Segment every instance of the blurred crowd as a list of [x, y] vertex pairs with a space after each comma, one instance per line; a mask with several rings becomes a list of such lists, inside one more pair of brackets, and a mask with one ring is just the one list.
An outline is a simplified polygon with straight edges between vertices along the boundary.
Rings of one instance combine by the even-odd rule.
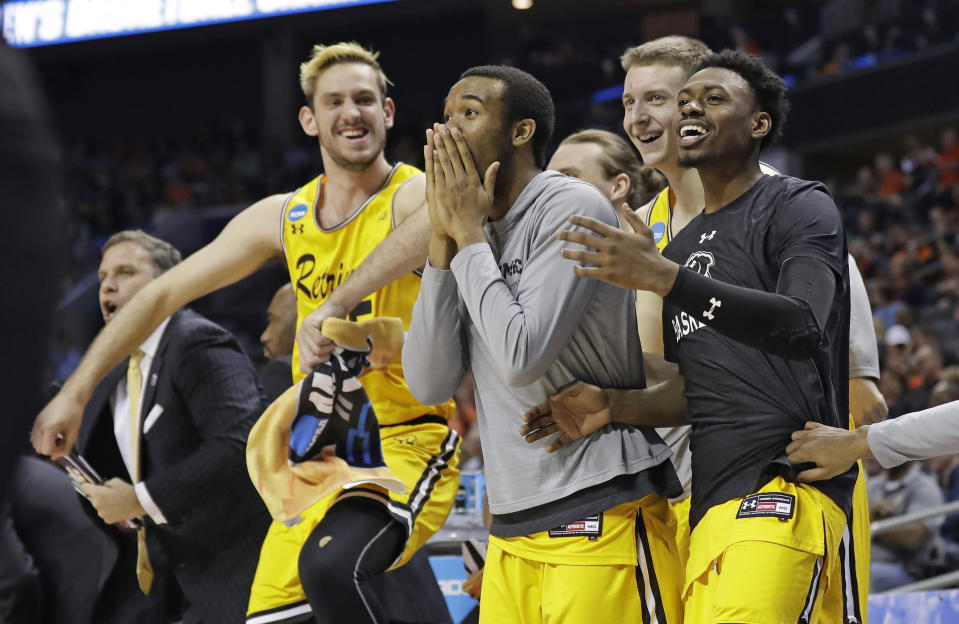
[[[914, 136], [905, 136], [899, 150], [880, 152], [845, 179], [837, 178], [829, 181], [845, 219], [850, 249], [868, 286], [880, 350], [881, 376], [878, 385], [888, 404], [890, 418], [959, 399], [959, 339], [955, 330], [959, 319], [959, 144], [955, 127], [945, 127], [934, 142], [925, 142]], [[873, 536], [872, 565], [872, 591], [881, 591], [959, 568], [959, 516], [938, 517]], [[876, 521], [959, 500], [959, 454], [884, 470], [876, 462], [865, 462], [872, 518]]]
[[882, 352], [882, 387], [893, 415], [927, 407], [932, 389], [945, 367], [956, 363], [957, 345], [956, 327], [959, 296], [959, 144], [955, 127], [942, 129], [937, 145], [926, 145], [913, 136], [906, 137], [899, 153], [882, 152], [875, 155], [873, 163], [860, 167], [848, 181], [830, 181], [845, 217], [850, 249], [867, 284], [879, 339], [885, 348]]
[[721, 15], [711, 21], [710, 33], [704, 38], [714, 49], [728, 47], [760, 56], [791, 84], [877, 66], [946, 43], [955, 42], [959, 31], [959, 4], [953, 0], [828, 0], [813, 2], [772, 3], [766, 12], [752, 12], [742, 20], [732, 21], [730, 17]]
[[94, 268], [99, 260], [99, 250], [109, 235], [122, 229], [149, 228], [172, 213], [204, 207], [227, 205], [244, 206], [268, 194], [291, 190], [313, 175], [318, 166], [316, 150], [307, 144], [285, 150], [262, 140], [253, 129], [238, 123], [228, 127], [201, 125], [187, 135], [160, 139], [76, 144], [68, 147], [65, 154], [66, 197], [71, 246], [68, 279], [75, 280]]

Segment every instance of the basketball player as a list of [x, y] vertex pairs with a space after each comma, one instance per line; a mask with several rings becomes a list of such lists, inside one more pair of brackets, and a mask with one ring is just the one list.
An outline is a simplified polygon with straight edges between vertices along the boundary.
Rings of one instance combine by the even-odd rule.
[[[660, 252], [695, 214], [702, 205], [701, 184], [695, 171], [678, 167], [676, 161], [676, 135], [660, 131], [668, 122], [669, 111], [662, 111], [662, 97], [673, 97], [694, 63], [711, 52], [700, 41], [671, 35], [627, 50], [622, 59], [623, 68], [628, 72], [624, 92], [624, 127], [648, 166], [660, 168], [674, 184], [658, 193], [652, 201], [636, 211], [652, 230]], [[865, 286], [850, 255], [850, 296], [851, 310], [849, 358], [850, 410], [855, 424], [870, 423], [885, 417], [887, 407], [874, 381], [879, 375], [878, 353]], [[859, 477], [856, 488], [856, 504], [848, 538], [842, 543], [851, 574], [844, 574], [843, 584], [848, 589], [843, 596], [848, 623], [866, 621], [869, 557], [869, 529], [864, 478]], [[660, 378], [653, 374], [662, 371], [663, 379], [676, 374], [675, 366], [662, 361], [662, 300], [653, 293], [637, 292], [637, 316], [644, 353], [647, 383], [652, 384]], [[689, 452], [689, 426], [676, 428], [661, 428], [657, 430], [674, 452], [672, 460], [684, 485], [684, 494], [670, 503], [677, 520], [677, 542], [683, 561], [688, 557], [689, 529], [688, 516], [691, 479]], [[597, 155], [585, 153], [564, 155], [563, 162], [573, 172], [590, 171], [595, 164], [584, 161]], [[761, 161], [762, 171], [771, 176], [779, 173]], [[580, 161], [570, 156], [583, 156]]]
[[[677, 136], [667, 130], [672, 120], [675, 96], [695, 65], [712, 51], [696, 39], [674, 36], [661, 38], [627, 50], [620, 61], [627, 74], [624, 86], [624, 128], [641, 154], [646, 165], [660, 169], [671, 185], [636, 213], [650, 227], [660, 252], [703, 207], [702, 185], [695, 169], [679, 167], [677, 161]], [[874, 381], [879, 377], [878, 353], [865, 286], [853, 259], [849, 255], [851, 317], [850, 328], [849, 377], [850, 427], [882, 420], [889, 410]], [[843, 609], [846, 624], [866, 623], [869, 579], [869, 521], [864, 476], [857, 480], [854, 511], [842, 546], [847, 566], [843, 568]], [[684, 496], [671, 504], [677, 519], [677, 541], [684, 562], [688, 553], [689, 533], [689, 498], [691, 482], [689, 427], [663, 428], [657, 430], [674, 452], [673, 462], [684, 485]], [[648, 292], [637, 292], [637, 317], [647, 362], [651, 361], [650, 352], [662, 353], [662, 298]], [[764, 173], [775, 176], [778, 172], [764, 163], [759, 163]]]
[[559, 145], [545, 168], [574, 177], [594, 185], [612, 204], [621, 222], [625, 220], [624, 209], [630, 209], [647, 204], [666, 184], [665, 178], [653, 168], [643, 166], [632, 147], [621, 137], [609, 131], [594, 129], [585, 129], [569, 135]]
[[[297, 298], [298, 350], [294, 350], [293, 375], [296, 382], [329, 356], [333, 346], [318, 333], [322, 320], [333, 315], [361, 320], [373, 316], [396, 316], [408, 323], [421, 278], [412, 272], [424, 262], [428, 228], [424, 197], [424, 177], [412, 166], [388, 163], [383, 152], [387, 132], [393, 124], [395, 105], [386, 93], [387, 79], [373, 53], [352, 42], [314, 47], [311, 58], [300, 66], [300, 82], [307, 102], [298, 113], [304, 133], [318, 138], [325, 173], [293, 193], [265, 198], [238, 214], [215, 240], [138, 293], [93, 343], [80, 366], [36, 420], [31, 439], [38, 452], [60, 457], [72, 448], [85, 402], [100, 379], [174, 310], [199, 297], [245, 277], [273, 258], [285, 257]], [[407, 494], [397, 495], [360, 488], [330, 495], [303, 513], [303, 521], [290, 527], [274, 521], [265, 540], [251, 594], [248, 619], [255, 622], [299, 622], [314, 618], [319, 622], [386, 622], [383, 608], [367, 584], [368, 577], [405, 562], [442, 525], [452, 505], [458, 484], [458, 436], [446, 426], [454, 408], [450, 401], [429, 409], [415, 401], [406, 386], [398, 361], [383, 371], [372, 371], [362, 379], [379, 421], [386, 464], [407, 484]]]
[[[634, 320], [634, 293], [589, 280], [577, 279], [559, 253], [557, 235], [569, 216], [584, 210], [612, 228], [619, 223], [611, 204], [594, 187], [558, 173], [542, 171], [553, 122], [553, 101], [543, 84], [525, 72], [501, 65], [469, 68], [451, 89], [445, 105], [445, 123], [426, 133], [427, 194], [433, 230], [429, 258], [403, 354], [404, 369], [414, 394], [428, 404], [447, 400], [469, 370], [473, 375], [492, 523], [480, 607], [480, 622], [679, 622], [679, 564], [670, 541], [666, 496], [678, 490], [666, 447], [652, 431], [614, 425], [595, 432], [557, 454], [542, 453], [542, 445], [529, 446], [514, 436], [522, 413], [574, 379], [602, 380], [619, 388], [644, 381]], [[605, 597], [599, 606], [589, 595]]]
[[[759, 166], [758, 151], [780, 131], [787, 105], [781, 81], [754, 59], [733, 53], [709, 56], [680, 92], [679, 163], [699, 169], [706, 208], [658, 255], [653, 231], [634, 218], [635, 235], [575, 216], [570, 222], [593, 230], [599, 238], [573, 231], [561, 233], [563, 239], [592, 246], [596, 251], [563, 250], [567, 258], [593, 263], [597, 267], [575, 269], [578, 274], [623, 286], [655, 291], [666, 298], [666, 359], [678, 360], [685, 382], [686, 415], [693, 426], [693, 493], [690, 522], [693, 528], [686, 574], [686, 620], [699, 622], [842, 621], [839, 599], [830, 606], [823, 602], [823, 584], [836, 591], [839, 585], [837, 546], [845, 526], [855, 470], [813, 487], [793, 484], [794, 470], [785, 458], [783, 433], [806, 414], [831, 426], [845, 420], [848, 315], [847, 270], [844, 236], [836, 209], [823, 186], [781, 176], [764, 176]], [[684, 384], [668, 382], [648, 391], [599, 391], [579, 386], [572, 401], [555, 400], [531, 413], [531, 425], [546, 434], [560, 427], [565, 432], [552, 446], [561, 446], [608, 419], [643, 425], [674, 422], [659, 395]], [[656, 134], [641, 137], [653, 143]], [[736, 588], [752, 587], [748, 595]]]

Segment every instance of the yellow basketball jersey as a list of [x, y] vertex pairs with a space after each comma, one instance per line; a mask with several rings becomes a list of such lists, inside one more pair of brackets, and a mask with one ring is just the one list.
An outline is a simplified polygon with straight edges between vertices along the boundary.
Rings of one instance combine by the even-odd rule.
[[666, 186], [650, 203], [650, 208], [647, 214], [646, 221], [646, 225], [651, 228], [656, 245], [661, 253], [672, 237], [671, 223], [672, 211], [672, 204], [675, 200], [670, 188]]
[[[325, 176], [321, 175], [298, 190], [288, 199], [284, 207], [282, 222], [282, 238], [285, 256], [297, 302], [297, 330], [303, 318], [325, 302], [330, 295], [363, 261], [372, 250], [394, 229], [392, 205], [394, 194], [402, 183], [421, 171], [409, 165], [396, 164], [383, 188], [369, 199], [342, 223], [331, 229], [321, 227], [316, 217], [317, 201]], [[371, 371], [360, 379], [374, 407], [380, 426], [405, 422], [426, 414], [436, 414], [448, 419], [455, 412], [452, 400], [435, 407], [424, 407], [412, 396], [405, 382], [401, 363], [398, 358], [385, 369]], [[412, 309], [420, 288], [420, 276], [410, 273], [379, 290], [363, 301], [350, 313], [349, 318], [357, 320], [380, 316], [392, 316], [402, 319], [405, 331], [409, 329]], [[292, 360], [293, 379], [296, 383], [305, 376], [299, 369], [299, 348], [295, 345]]]

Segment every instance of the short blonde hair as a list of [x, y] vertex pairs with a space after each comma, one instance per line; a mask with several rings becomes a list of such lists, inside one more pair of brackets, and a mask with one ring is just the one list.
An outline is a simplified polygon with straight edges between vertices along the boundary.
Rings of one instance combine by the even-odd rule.
[[379, 53], [365, 48], [355, 42], [342, 42], [330, 45], [314, 44], [309, 59], [300, 65], [300, 85], [308, 105], [312, 107], [316, 81], [326, 70], [335, 65], [343, 63], [362, 63], [371, 67], [378, 73], [379, 85], [382, 99], [386, 99], [387, 85], [393, 85], [383, 71], [378, 61]]
[[679, 35], [671, 35], [652, 40], [643, 44], [627, 49], [620, 58], [623, 69], [627, 71], [634, 66], [645, 66], [659, 64], [682, 67], [688, 75], [691, 75], [698, 64], [713, 52], [706, 44], [699, 40]]

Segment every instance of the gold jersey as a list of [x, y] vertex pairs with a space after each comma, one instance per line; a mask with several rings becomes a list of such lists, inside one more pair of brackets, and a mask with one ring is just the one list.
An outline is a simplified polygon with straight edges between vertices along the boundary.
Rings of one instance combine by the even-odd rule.
[[666, 186], [650, 203], [650, 207], [646, 219], [646, 225], [652, 230], [654, 239], [660, 254], [672, 238], [672, 205], [675, 201], [675, 197], [672, 193], [670, 188]]
[[[282, 239], [285, 256], [297, 302], [297, 331], [303, 319], [325, 302], [333, 291], [350, 276], [369, 254], [394, 228], [393, 198], [400, 185], [421, 171], [409, 165], [397, 164], [391, 172], [384, 186], [344, 221], [331, 229], [320, 227], [317, 217], [318, 198], [326, 176], [317, 177], [292, 194], [284, 206], [282, 221]], [[401, 362], [398, 358], [385, 369], [371, 371], [362, 377], [361, 381], [374, 407], [380, 425], [391, 425], [405, 422], [427, 414], [436, 414], [448, 419], [455, 412], [452, 400], [435, 407], [422, 406], [411, 394], [404, 379]], [[413, 307], [420, 289], [420, 275], [409, 273], [376, 292], [356, 306], [349, 316], [353, 321], [382, 316], [399, 317], [408, 332]], [[306, 376], [299, 370], [299, 348], [294, 346], [292, 366], [294, 384]]]

